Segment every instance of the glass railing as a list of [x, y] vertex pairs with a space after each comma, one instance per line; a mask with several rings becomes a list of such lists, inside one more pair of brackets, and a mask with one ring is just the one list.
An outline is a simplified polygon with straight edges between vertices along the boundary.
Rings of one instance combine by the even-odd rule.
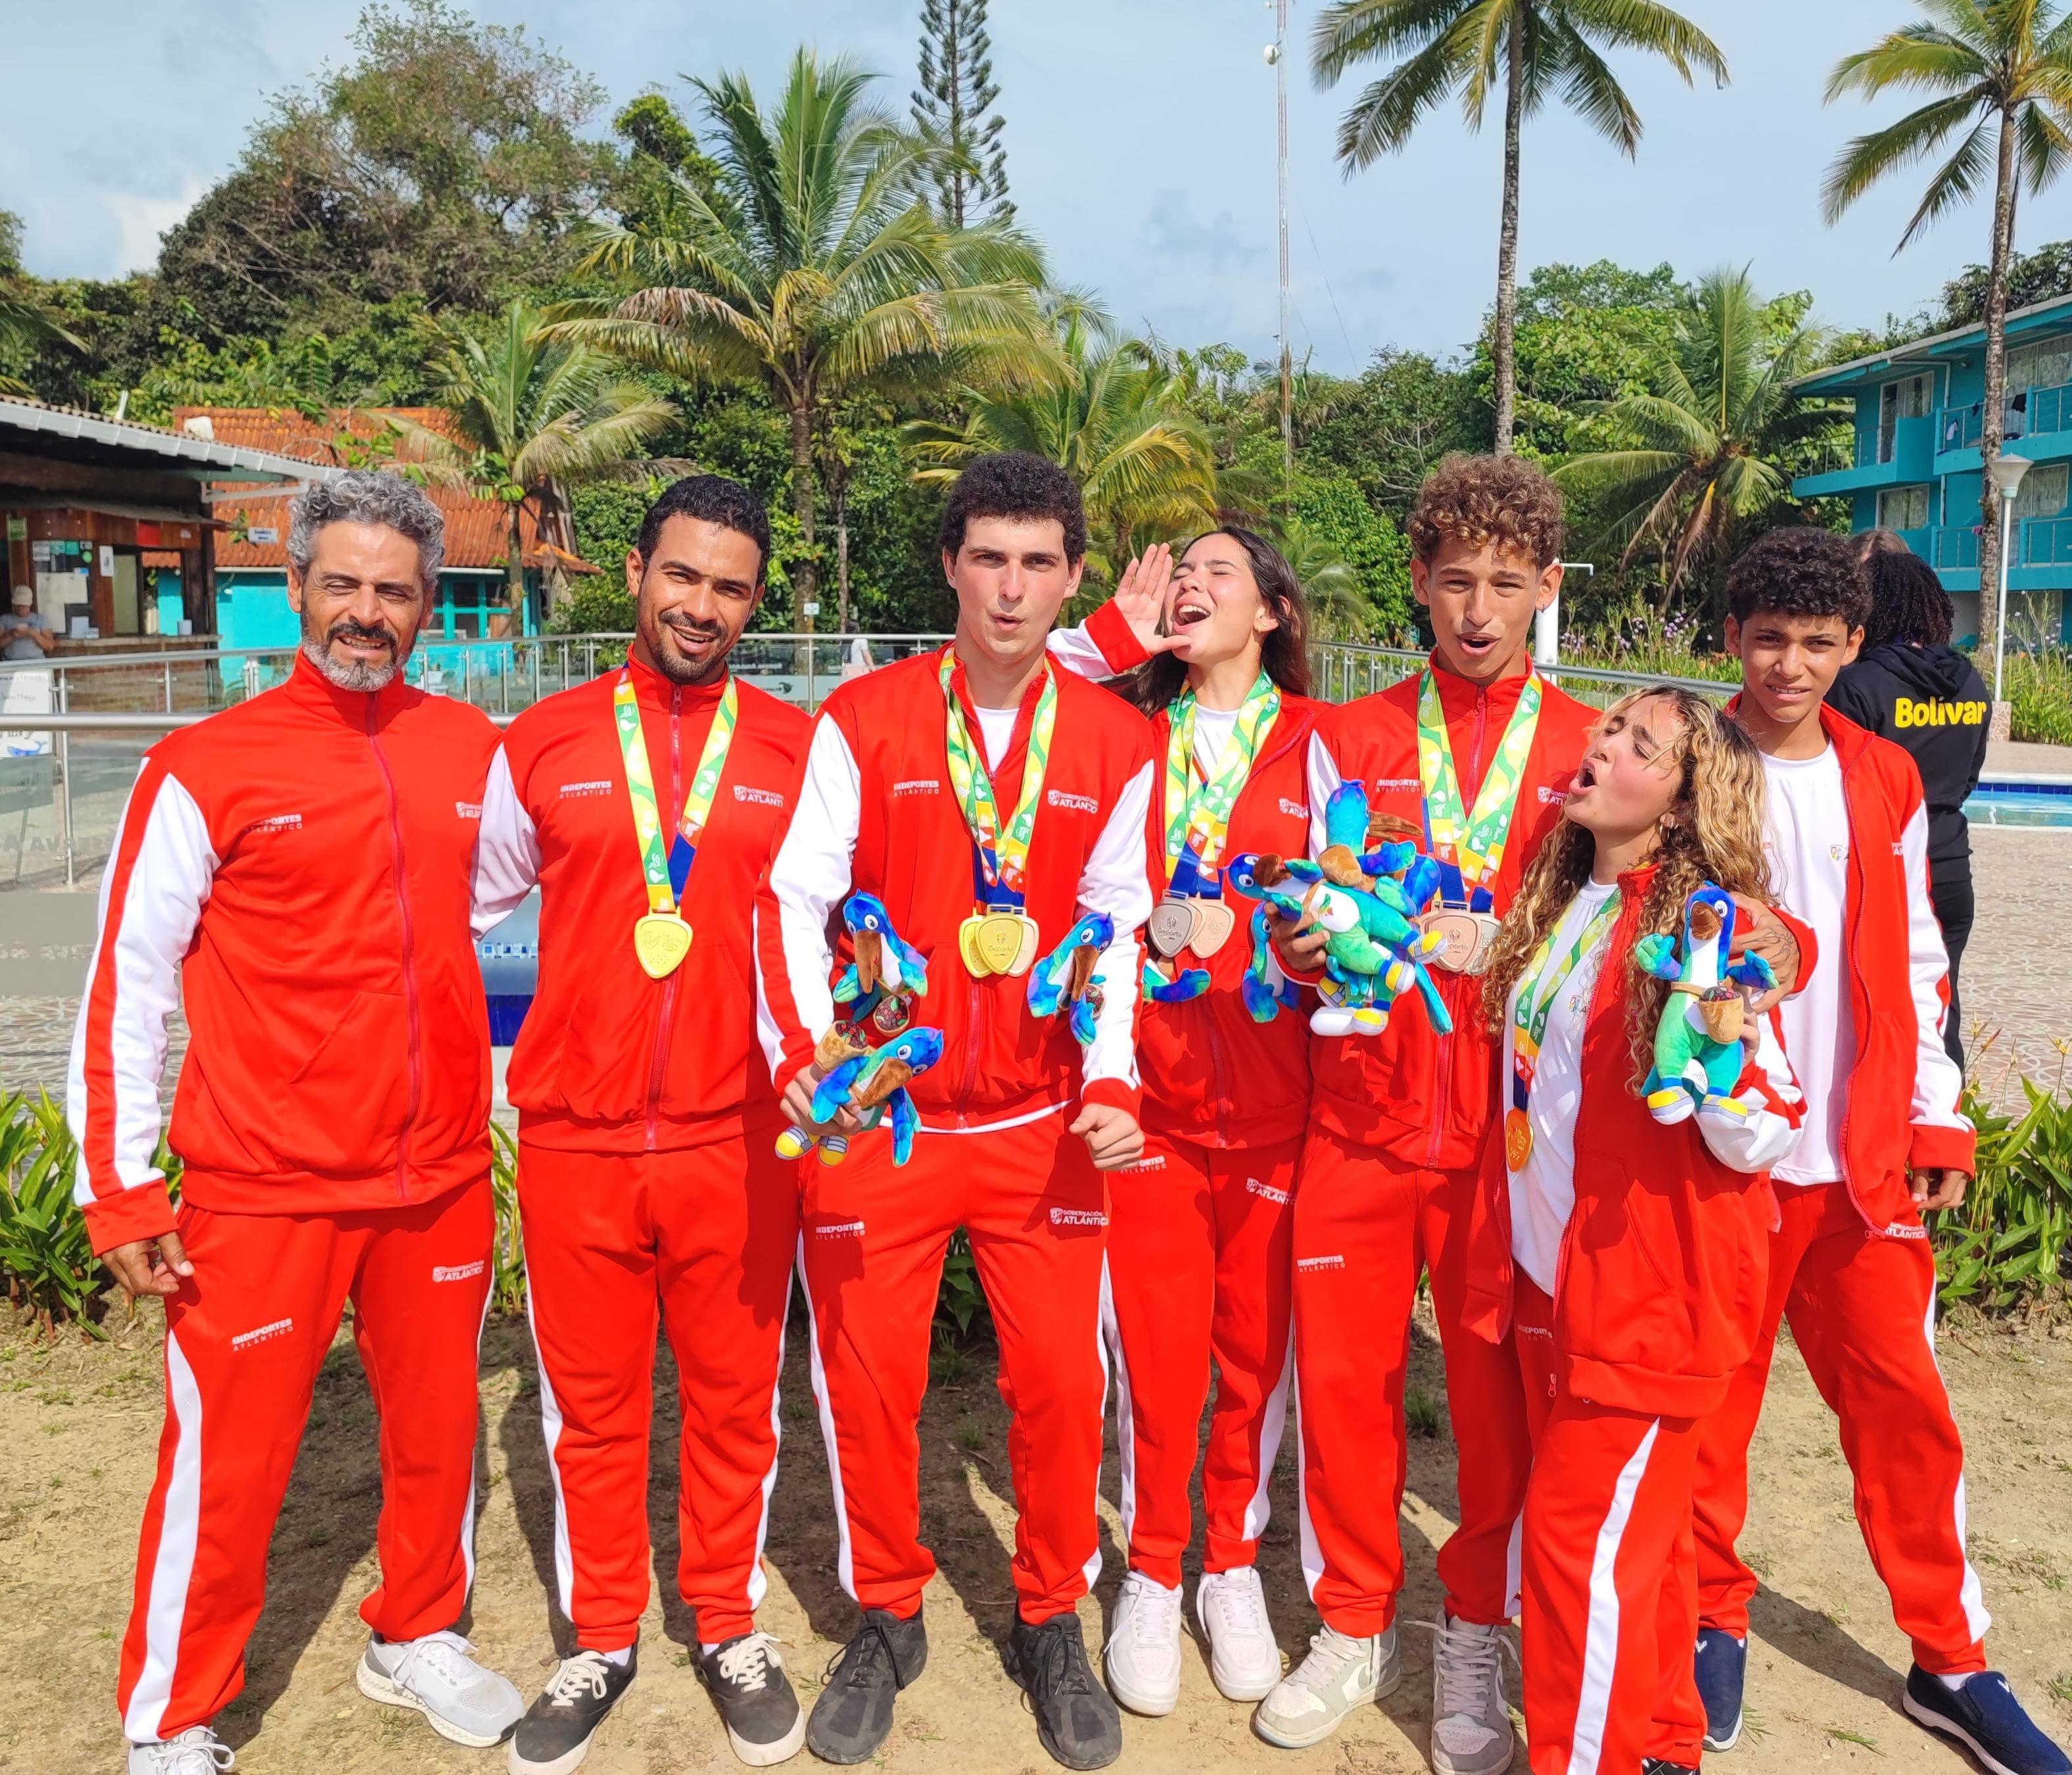
[[1938, 527], [1933, 532], [1933, 549], [1930, 557], [1936, 569], [1953, 570], [1976, 569], [1979, 565], [1979, 537], [1976, 528], [1956, 526]]
[[2072, 516], [2030, 518], [2021, 521], [2021, 541], [2017, 560], [2023, 567], [2072, 565]]

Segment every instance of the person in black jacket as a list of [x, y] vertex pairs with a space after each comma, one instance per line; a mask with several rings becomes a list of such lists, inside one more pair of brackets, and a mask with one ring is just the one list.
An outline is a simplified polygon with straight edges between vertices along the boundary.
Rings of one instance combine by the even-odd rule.
[[1987, 688], [1968, 656], [1948, 645], [1953, 620], [1951, 599], [1932, 568], [1885, 532], [1867, 535], [1864, 564], [1873, 598], [1860, 655], [1841, 671], [1827, 699], [1839, 712], [1909, 751], [1921, 773], [1928, 816], [1931, 899], [1949, 955], [1949, 1012], [1945, 1027], [1946, 1047], [1960, 1069], [1965, 1065], [1958, 989], [1959, 962], [1975, 915], [1967, 824], [1962, 807], [1979, 780], [1986, 756], [1990, 705]]

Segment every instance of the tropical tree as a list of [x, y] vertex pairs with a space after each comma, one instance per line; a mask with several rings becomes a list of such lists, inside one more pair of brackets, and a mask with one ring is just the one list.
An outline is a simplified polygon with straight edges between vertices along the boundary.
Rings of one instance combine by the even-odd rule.
[[1340, 122], [1336, 152], [1348, 175], [1404, 147], [1424, 114], [1457, 92], [1470, 128], [1480, 129], [1492, 91], [1503, 93], [1504, 146], [1496, 302], [1491, 348], [1494, 372], [1494, 449], [1511, 449], [1515, 401], [1515, 334], [1521, 125], [1552, 96], [1565, 103], [1630, 158], [1642, 132], [1638, 115], [1600, 51], [1630, 50], [1659, 55], [1689, 84], [1696, 68], [1725, 83], [1725, 59], [1709, 37], [1674, 10], [1654, 0], [1335, 0], [1321, 13], [1312, 36], [1312, 72], [1319, 86], [1330, 87], [1356, 63], [1381, 61], [1391, 65], [1362, 92]]
[[1116, 339], [1103, 316], [1079, 298], [1068, 298], [1051, 306], [1059, 347], [1054, 366], [1031, 386], [990, 392], [968, 386], [960, 395], [962, 421], [915, 420], [903, 429], [918, 481], [947, 483], [976, 456], [997, 450], [1026, 450], [1063, 466], [1080, 487], [1089, 523], [1088, 571], [1111, 585], [1124, 564], [1150, 543], [1215, 524], [1220, 503], [1217, 462], [1207, 430], [1186, 405], [1182, 375], [1148, 341]]
[[[2055, 0], [1918, 0], [1925, 19], [1889, 32], [1869, 49], [1844, 58], [1829, 76], [1827, 100], [1854, 91], [1869, 99], [1896, 87], [1939, 94], [1890, 125], [1850, 141], [1832, 166], [1822, 191], [1826, 216], [1831, 224], [1886, 175], [1956, 143], [1934, 175], [1895, 251], [1902, 250], [1936, 220], [1979, 194], [1991, 168], [1994, 208], [1984, 310], [1986, 339], [1980, 450], [1988, 467], [1997, 458], [2002, 442], [2009, 267], [2019, 195], [2045, 189], [2062, 171], [2072, 141], [2072, 14]], [[1997, 584], [2000, 542], [1995, 493], [1989, 473], [1982, 478], [1980, 561], [1981, 590]], [[1980, 598], [1980, 645], [1991, 648], [1997, 612], [1990, 594]]]
[[1375, 613], [1359, 576], [1330, 538], [1300, 517], [1289, 517], [1274, 527], [1273, 539], [1301, 586], [1309, 607], [1313, 636], [1318, 639], [1363, 641], [1373, 639]]
[[1675, 593], [1696, 567], [1725, 559], [1741, 532], [1789, 501], [1791, 474], [1783, 461], [1797, 446], [1844, 417], [1846, 407], [1802, 399], [1790, 384], [1813, 365], [1824, 335], [1802, 323], [1807, 298], [1793, 295], [1766, 304], [1756, 294], [1746, 272], [1721, 269], [1703, 278], [1683, 298], [1669, 339], [1656, 347], [1644, 371], [1646, 390], [1593, 405], [1620, 439], [1619, 446], [1574, 458], [1554, 472], [1556, 482], [1591, 497], [1608, 542], [1621, 548], [1622, 570], [1645, 554], [1659, 561], [1659, 587], [1652, 612], [1658, 629]]
[[676, 408], [637, 383], [622, 379], [611, 360], [592, 347], [553, 337], [541, 313], [515, 299], [494, 330], [481, 335], [456, 322], [433, 327], [432, 372], [450, 425], [442, 429], [399, 417], [393, 421], [402, 435], [398, 454], [421, 464], [429, 479], [489, 494], [505, 507], [508, 596], [514, 614], [522, 608], [524, 594], [521, 516], [530, 504], [541, 541], [573, 559], [574, 547], [568, 489], [572, 483], [623, 471], [676, 417]]
[[[0, 282], [0, 353], [9, 356], [27, 352], [44, 343], [60, 343], [83, 351], [87, 348], [80, 339], [64, 327], [51, 309], [29, 290]], [[30, 392], [27, 384], [0, 370], [0, 393], [21, 394]]]
[[793, 503], [804, 553], [791, 569], [798, 624], [810, 630], [816, 591], [817, 438], [832, 408], [872, 394], [894, 396], [963, 381], [987, 386], [1034, 376], [1054, 352], [1037, 302], [1044, 271], [1039, 252], [1026, 237], [1001, 222], [959, 230], [939, 219], [915, 190], [933, 166], [933, 150], [864, 98], [871, 76], [844, 58], [824, 62], [802, 47], [775, 112], [765, 113], [742, 75], [696, 83], [713, 131], [707, 145], [719, 171], [707, 187], [676, 180], [678, 199], [656, 222], [603, 228], [595, 235], [590, 265], [642, 286], [607, 312], [579, 314], [564, 323], [567, 335], [701, 384], [736, 380], [759, 383], [789, 421]]
[[997, 220], [1011, 221], [1004, 146], [999, 140], [1005, 121], [993, 107], [999, 95], [992, 77], [985, 0], [923, 0], [917, 87], [912, 95], [912, 118], [916, 130], [940, 150], [932, 180], [941, 212], [956, 228], [976, 220], [983, 204]]

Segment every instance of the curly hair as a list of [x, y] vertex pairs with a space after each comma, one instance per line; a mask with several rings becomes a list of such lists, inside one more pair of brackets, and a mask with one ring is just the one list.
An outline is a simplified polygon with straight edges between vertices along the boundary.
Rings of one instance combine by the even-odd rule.
[[1868, 582], [1854, 540], [1813, 526], [1793, 524], [1770, 530], [1738, 556], [1729, 568], [1725, 581], [1729, 614], [1738, 623], [1745, 623], [1758, 612], [1806, 617], [1838, 617], [1851, 631], [1864, 627], [1870, 603]]
[[739, 482], [713, 474], [684, 477], [672, 483], [652, 503], [644, 515], [634, 548], [645, 565], [652, 561], [667, 520], [679, 515], [739, 532], [756, 544], [758, 549], [758, 580], [767, 564], [771, 544], [770, 523], [763, 500], [750, 488]]
[[1429, 564], [1445, 541], [1458, 541], [1478, 550], [1493, 543], [1502, 550], [1525, 556], [1542, 569], [1560, 560], [1565, 534], [1560, 492], [1540, 465], [1516, 455], [1449, 454], [1422, 484], [1405, 526], [1416, 558]]
[[1087, 545], [1087, 527], [1080, 488], [1064, 469], [1034, 454], [1018, 450], [979, 455], [966, 466], [952, 487], [939, 530], [939, 544], [953, 560], [962, 548], [968, 522], [976, 518], [993, 517], [1021, 520], [1055, 519], [1063, 528], [1067, 560], [1074, 563], [1083, 559]]
[[[1744, 730], [1719, 707], [1697, 692], [1665, 684], [1634, 691], [1606, 709], [1605, 721], [1651, 697], [1669, 703], [1680, 719], [1673, 756], [1680, 775], [1676, 798], [1658, 830], [1658, 846], [1651, 861], [1659, 865], [1640, 909], [1639, 932], [1681, 933], [1685, 901], [1705, 881], [1734, 893], [1767, 900], [1770, 890], [1763, 840], [1766, 779], [1761, 753]], [[1500, 1035], [1510, 996], [1537, 950], [1593, 872], [1594, 835], [1565, 816], [1526, 870], [1519, 894], [1502, 922], [1484, 979], [1483, 1012], [1490, 1028]], [[1635, 1090], [1640, 1089], [1652, 1063], [1655, 1033], [1669, 984], [1642, 971], [1630, 951], [1624, 991]]]
[[[1282, 553], [1264, 537], [1247, 528], [1229, 524], [1198, 536], [1177, 553], [1180, 557], [1210, 536], [1225, 536], [1235, 541], [1248, 560], [1260, 598], [1279, 624], [1261, 639], [1261, 669], [1282, 692], [1306, 696], [1311, 686], [1308, 657], [1308, 605], [1300, 580]], [[1170, 652], [1156, 655], [1130, 676], [1120, 688], [1149, 716], [1169, 706], [1184, 688], [1187, 675], [1186, 664]]]
[[286, 553], [298, 579], [308, 573], [318, 532], [330, 524], [347, 522], [385, 527], [397, 532], [417, 545], [423, 590], [434, 588], [443, 560], [444, 516], [422, 487], [397, 472], [358, 468], [306, 486], [291, 502]]
[[1869, 611], [1864, 623], [1866, 648], [1887, 643], [1906, 645], [1947, 645], [1953, 628], [1953, 602], [1933, 568], [1917, 555], [1901, 550], [1874, 552], [1865, 561], [1870, 592]]

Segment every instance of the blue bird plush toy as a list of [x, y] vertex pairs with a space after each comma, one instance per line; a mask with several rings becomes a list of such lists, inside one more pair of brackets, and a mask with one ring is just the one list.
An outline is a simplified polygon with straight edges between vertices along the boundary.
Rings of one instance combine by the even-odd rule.
[[1082, 1047], [1091, 1045], [1104, 1000], [1104, 979], [1094, 972], [1101, 952], [1113, 941], [1113, 921], [1108, 914], [1096, 913], [1081, 918], [1057, 947], [1032, 969], [1027, 988], [1027, 1003], [1033, 1015], [1049, 1018], [1069, 1005], [1070, 1028]]
[[1735, 963], [1730, 955], [1735, 914], [1732, 897], [1723, 890], [1707, 881], [1686, 899], [1681, 951], [1675, 937], [1661, 932], [1645, 935], [1636, 944], [1636, 960], [1643, 969], [1672, 984], [1655, 1032], [1653, 1064], [1642, 1088], [1646, 1107], [1656, 1122], [1670, 1126], [1700, 1114], [1742, 1120], [1754, 1106], [1733, 1095], [1744, 1069], [1745, 1044], [1754, 1038], [1745, 1018], [1748, 996], [1774, 988], [1775, 977], [1766, 958], [1750, 952]]
[[[872, 1130], [889, 1117], [895, 1166], [907, 1163], [919, 1120], [906, 1084], [941, 1060], [944, 1040], [939, 1029], [912, 1029], [878, 1047], [853, 1052], [832, 1066], [817, 1083], [811, 1111], [816, 1123], [825, 1124], [845, 1107], [858, 1116], [860, 1132]], [[835, 1132], [820, 1136], [794, 1126], [780, 1135], [776, 1147], [780, 1157], [795, 1160], [817, 1145], [822, 1165], [837, 1165], [846, 1155], [850, 1136]]]
[[832, 988], [835, 1004], [845, 1008], [845, 1021], [856, 1025], [870, 1018], [884, 1033], [897, 1033], [911, 1020], [912, 1001], [925, 995], [927, 988], [926, 958], [898, 936], [885, 904], [874, 896], [861, 892], [853, 894], [843, 906], [843, 921], [852, 938], [853, 959]]

